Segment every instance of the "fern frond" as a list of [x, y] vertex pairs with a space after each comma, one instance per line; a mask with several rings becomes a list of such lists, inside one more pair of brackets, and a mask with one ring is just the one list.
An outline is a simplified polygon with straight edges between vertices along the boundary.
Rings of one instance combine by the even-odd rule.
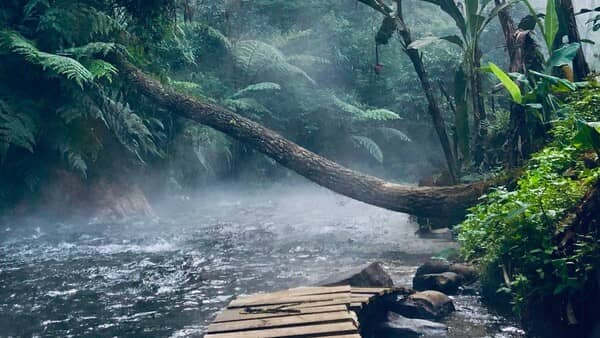
[[351, 104], [340, 99], [336, 96], [332, 95], [331, 99], [335, 107], [341, 110], [342, 111], [350, 114], [357, 118], [361, 116], [365, 113], [364, 110], [355, 105]]
[[86, 63], [87, 68], [92, 75], [93, 79], [100, 79], [104, 78], [111, 82], [112, 82], [112, 77], [118, 73], [118, 69], [111, 64], [103, 60], [97, 59], [93, 59]]
[[397, 139], [398, 139], [405, 142], [412, 142], [412, 141], [406, 134], [399, 130], [394, 128], [385, 127], [381, 127], [377, 129], [383, 136], [386, 140]]
[[232, 98], [235, 98], [243, 96], [252, 93], [268, 91], [277, 91], [281, 90], [281, 86], [279, 84], [271, 82], [260, 82], [262, 83], [258, 83], [250, 85], [240, 90], [233, 95], [232, 94]]
[[234, 47], [232, 52], [236, 64], [249, 79], [256, 79], [261, 74], [268, 72], [283, 74], [300, 76], [315, 86], [316, 83], [305, 71], [298, 67], [287, 62], [285, 55], [279, 50], [273, 46], [258, 40], [245, 40], [237, 43]]
[[370, 138], [363, 136], [353, 135], [352, 138], [355, 144], [363, 148], [376, 160], [380, 163], [384, 162], [383, 161], [383, 154], [380, 148], [375, 141]]
[[67, 140], [63, 140], [57, 144], [56, 147], [59, 152], [61, 156], [67, 163], [70, 168], [75, 171], [79, 173], [83, 178], [87, 178], [87, 173], [88, 167], [86, 162], [81, 154]]
[[374, 120], [381, 121], [394, 120], [401, 119], [401, 117], [397, 114], [396, 113], [386, 109], [380, 109], [382, 108], [378, 109], [373, 109], [365, 110], [362, 115], [357, 119], [362, 120]]
[[145, 163], [144, 159], [144, 155], [148, 154], [152, 156], [161, 157], [165, 155], [158, 146], [155, 139], [155, 134], [149, 129], [144, 120], [132, 110], [128, 104], [124, 104], [110, 98], [104, 97], [104, 114], [109, 128], [113, 133], [119, 142], [129, 151], [136, 156], [141, 163]]
[[0, 144], [2, 144], [2, 151], [5, 157], [10, 145], [21, 147], [33, 153], [33, 148], [35, 145], [35, 138], [36, 126], [29, 116], [25, 114], [13, 112], [5, 101], [0, 100]]
[[67, 56], [72, 56], [77, 58], [86, 57], [91, 57], [99, 55], [105, 56], [114, 51], [118, 49], [120, 50], [124, 50], [124, 48], [119, 48], [117, 44], [113, 43], [99, 42], [93, 42], [82, 46], [70, 48], [63, 50], [60, 54]]
[[51, 6], [50, 5], [48, 0], [29, 0], [25, 5], [23, 8], [23, 13], [26, 18], [27, 18], [31, 17], [34, 13], [42, 11], [47, 9]]
[[0, 32], [0, 48], [21, 56], [30, 63], [41, 66], [44, 70], [49, 69], [53, 71], [57, 74], [75, 82], [81, 87], [86, 83], [90, 82], [93, 78], [92, 73], [76, 60], [65, 56], [44, 52], [37, 49], [32, 42], [28, 40], [16, 32], [4, 30]]
[[269, 109], [264, 106], [254, 99], [252, 98], [240, 98], [236, 99], [228, 99], [223, 102], [229, 108], [239, 113], [249, 112], [262, 113], [271, 113]]

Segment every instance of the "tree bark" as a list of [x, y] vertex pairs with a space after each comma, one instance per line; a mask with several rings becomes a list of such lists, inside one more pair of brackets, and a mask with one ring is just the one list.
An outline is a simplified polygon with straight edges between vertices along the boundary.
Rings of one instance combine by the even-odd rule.
[[236, 114], [223, 107], [213, 104], [199, 101], [191, 97], [172, 91], [146, 75], [119, 55], [114, 54], [108, 58], [125, 77], [128, 83], [152, 100], [160, 107], [181, 116], [214, 128], [250, 146], [275, 160], [282, 165], [316, 183], [333, 191], [357, 200], [384, 208], [423, 217], [447, 217], [453, 219], [459, 219], [464, 216], [466, 208], [475, 204], [479, 197], [495, 182], [482, 182], [474, 184], [445, 187], [417, 187], [393, 183], [351, 170], [318, 155], [286, 139], [280, 135], [251, 120]]
[[[573, 5], [572, 0], [558, 0], [557, 12], [560, 17], [561, 29], [561, 33], [566, 34], [570, 43], [581, 43], [581, 39], [578, 28]], [[588, 64], [586, 61], [583, 48], [580, 48], [573, 62], [573, 69], [576, 81], [582, 81], [591, 72]], [[562, 42], [562, 34], [558, 34], [556, 43], [560, 45]]]
[[[523, 106], [515, 103], [511, 103], [510, 118], [508, 136], [506, 144], [506, 152], [507, 164], [508, 168], [518, 166], [524, 157], [523, 152], [524, 144], [527, 140], [526, 121], [526, 112]], [[509, 71], [526, 74], [525, 57], [524, 59], [522, 44], [518, 43], [518, 34], [524, 32], [519, 32], [514, 23], [509, 12], [509, 7], [502, 10], [497, 14], [503, 31], [506, 44], [506, 48], [509, 56]], [[507, 0], [494, 0], [497, 6], [505, 4]]]

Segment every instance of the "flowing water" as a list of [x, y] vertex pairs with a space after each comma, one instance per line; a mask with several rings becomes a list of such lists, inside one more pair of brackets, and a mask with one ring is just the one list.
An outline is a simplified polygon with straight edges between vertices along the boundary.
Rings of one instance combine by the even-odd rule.
[[[159, 210], [160, 220], [116, 224], [44, 224], [30, 220], [21, 224], [2, 224], [0, 231], [0, 337], [18, 336], [65, 337], [201, 337], [204, 329], [216, 312], [237, 295], [281, 289], [314, 283], [337, 272], [376, 260], [383, 261], [397, 284], [408, 285], [417, 265], [436, 252], [456, 245], [448, 240], [419, 238], [414, 234], [417, 226], [405, 215], [362, 204], [314, 187], [254, 193], [215, 193], [195, 198], [172, 201]], [[457, 296], [455, 302], [459, 311], [445, 321], [450, 327], [449, 335], [455, 337], [517, 337], [521, 334], [508, 319], [489, 313], [476, 296]]]

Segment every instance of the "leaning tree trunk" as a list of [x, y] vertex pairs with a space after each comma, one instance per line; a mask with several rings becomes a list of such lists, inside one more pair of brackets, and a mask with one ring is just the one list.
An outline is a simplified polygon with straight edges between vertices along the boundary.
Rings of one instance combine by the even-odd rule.
[[396, 184], [351, 170], [318, 155], [290, 141], [266, 127], [234, 113], [223, 107], [213, 104], [199, 101], [191, 97], [172, 91], [146, 75], [123, 58], [115, 54], [110, 59], [125, 77], [128, 83], [152, 100], [160, 107], [179, 115], [214, 128], [250, 146], [275, 160], [282, 165], [316, 183], [333, 191], [360, 201], [388, 209], [424, 217], [447, 217], [453, 219], [459, 219], [464, 216], [466, 208], [476, 203], [478, 199], [493, 183], [489, 182], [482, 182], [470, 185], [463, 185], [447, 187], [418, 187]]

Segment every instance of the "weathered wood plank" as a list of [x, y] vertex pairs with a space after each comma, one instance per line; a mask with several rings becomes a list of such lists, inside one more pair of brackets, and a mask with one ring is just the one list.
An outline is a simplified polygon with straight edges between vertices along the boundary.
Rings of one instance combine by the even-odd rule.
[[358, 333], [357, 328], [351, 321], [338, 323], [317, 325], [296, 326], [294, 327], [279, 328], [259, 330], [253, 330], [225, 333], [209, 334], [205, 335], [205, 338], [264, 338], [287, 337], [293, 337], [306, 335], [311, 336], [338, 334], [353, 334]]
[[314, 295], [323, 294], [329, 294], [345, 292], [351, 292], [351, 287], [347, 285], [342, 286], [330, 287], [301, 287], [269, 293], [263, 293], [237, 297], [237, 300], [244, 301], [255, 301], [280, 297], [285, 296], [285, 297], [292, 296]]
[[324, 313], [300, 315], [284, 317], [280, 317], [265, 319], [256, 319], [222, 323], [214, 323], [209, 326], [207, 332], [210, 333], [229, 332], [246, 330], [285, 327], [293, 325], [322, 324], [346, 321], [350, 321], [354, 323], [354, 316], [351, 315], [349, 311], [345, 310], [344, 311]]
[[244, 307], [266, 305], [271, 305], [291, 303], [306, 303], [320, 301], [332, 300], [346, 298], [350, 296], [350, 292], [345, 292], [341, 293], [326, 294], [310, 295], [304, 295], [296, 296], [294, 295], [277, 297], [273, 298], [268, 298], [256, 300], [247, 301], [243, 299], [238, 299], [234, 300], [229, 304], [228, 308]]
[[377, 288], [359, 287], [351, 287], [351, 292], [354, 293], [366, 293], [379, 294], [391, 291], [391, 288]]
[[334, 305], [318, 307], [299, 308], [292, 312], [288, 311], [272, 312], [268, 311], [264, 312], [249, 313], [240, 308], [234, 309], [227, 309], [217, 315], [213, 322], [215, 323], [255, 319], [276, 317], [293, 316], [305, 314], [324, 313], [331, 312], [346, 311], [347, 307], [344, 303], [339, 305]]

